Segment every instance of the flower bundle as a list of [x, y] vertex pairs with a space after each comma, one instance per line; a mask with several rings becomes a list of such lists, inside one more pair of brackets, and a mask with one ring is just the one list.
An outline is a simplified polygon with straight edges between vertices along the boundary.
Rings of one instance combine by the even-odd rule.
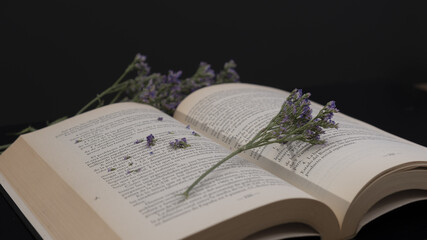
[[[110, 104], [118, 102], [130, 101], [148, 104], [153, 106], [170, 115], [172, 115], [181, 101], [191, 93], [203, 87], [221, 83], [239, 82], [239, 74], [235, 71], [236, 63], [232, 60], [225, 63], [222, 70], [216, 74], [209, 64], [202, 61], [193, 76], [186, 78], [181, 78], [182, 71], [175, 71], [170, 70], [167, 74], [155, 73], [151, 73], [151, 67], [147, 64], [147, 57], [138, 53], [122, 74], [112, 85], [102, 92], [96, 95], [96, 97], [89, 102], [74, 115], [80, 114], [92, 108], [97, 108], [106, 104]], [[18, 135], [38, 130], [36, 128], [30, 126], [15, 134]], [[49, 125], [60, 122], [68, 117], [63, 117], [48, 124]], [[0, 146], [0, 153], [9, 147], [10, 144]]]
[[320, 139], [320, 135], [324, 133], [324, 129], [333, 128], [338, 128], [338, 124], [332, 120], [333, 115], [338, 112], [334, 101], [328, 102], [319, 112], [315, 117], [312, 117], [312, 112], [309, 99], [310, 93], [303, 94], [301, 89], [294, 89], [282, 105], [280, 110], [274, 118], [248, 142], [240, 147], [207, 170], [188, 187], [182, 195], [186, 198], [188, 198], [191, 190], [204, 178], [211, 172], [222, 164], [236, 155], [244, 151], [276, 143], [285, 144], [294, 141], [300, 141], [312, 144], [323, 144], [325, 141]]

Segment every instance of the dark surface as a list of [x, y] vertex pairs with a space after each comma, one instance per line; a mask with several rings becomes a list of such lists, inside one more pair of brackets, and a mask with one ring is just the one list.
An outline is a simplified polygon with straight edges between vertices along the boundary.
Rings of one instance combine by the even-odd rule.
[[[354, 85], [340, 85], [317, 87], [310, 87], [303, 89], [312, 93], [312, 100], [323, 104], [332, 99], [336, 100], [341, 112], [372, 124], [387, 131], [427, 147], [427, 140], [425, 136], [427, 132], [427, 92], [422, 91], [410, 85], [394, 85], [384, 86], [372, 84], [356, 84]], [[427, 239], [427, 222], [424, 218], [427, 214], [427, 201], [421, 201], [402, 207], [383, 216], [364, 227], [355, 239]], [[13, 204], [0, 197], [0, 239], [30, 239], [34, 238], [31, 227], [26, 225], [25, 220], [20, 220], [18, 209], [13, 210]], [[18, 131], [27, 125], [0, 127], [2, 144], [11, 141], [13, 137], [8, 137], [3, 133]], [[34, 125], [42, 127], [43, 123], [39, 123]], [[304, 238], [308, 240], [317, 238]]]

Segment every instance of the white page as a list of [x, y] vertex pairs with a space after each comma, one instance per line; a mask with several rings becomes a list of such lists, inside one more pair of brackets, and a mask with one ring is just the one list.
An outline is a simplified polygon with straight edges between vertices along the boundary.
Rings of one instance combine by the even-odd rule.
[[[159, 239], [182, 238], [249, 210], [280, 199], [293, 198], [313, 198], [307, 194], [239, 157], [225, 164], [196, 188], [188, 200], [182, 201], [182, 196], [177, 196], [198, 176], [214, 163], [225, 157], [229, 153], [226, 149], [202, 136], [194, 136], [191, 129], [187, 129], [183, 124], [153, 108], [140, 104], [125, 103], [111, 105], [79, 116], [24, 136], [26, 140], [48, 164], [53, 169], [91, 206], [120, 237], [127, 239], [154, 238]], [[191, 147], [184, 149], [173, 150], [169, 145], [169, 141], [186, 136]], [[134, 144], [137, 139], [145, 139], [151, 133], [158, 139], [155, 146], [148, 148], [145, 142]], [[161, 122], [157, 117], [164, 117]]]
[[[282, 146], [278, 144], [247, 151], [246, 158], [274, 173], [298, 187], [312, 194], [323, 201], [329, 203], [341, 221], [349, 204], [360, 190], [374, 177], [385, 170], [410, 162], [418, 161], [426, 163], [427, 157], [427, 152], [426, 148], [407, 141], [387, 133], [343, 114], [337, 113], [334, 119], [339, 125], [339, 129], [327, 130], [322, 138], [326, 140], [326, 144], [322, 146], [318, 145], [312, 146], [306, 143], [296, 142]], [[195, 129], [213, 137], [218, 142], [229, 148], [234, 149], [248, 141], [272, 119], [279, 111], [281, 106], [289, 93], [276, 89], [248, 84], [223, 84], [202, 89], [194, 93], [184, 100], [175, 113], [175, 117], [181, 121], [191, 124]], [[313, 102], [312, 106], [314, 114], [320, 110], [321, 106]]]

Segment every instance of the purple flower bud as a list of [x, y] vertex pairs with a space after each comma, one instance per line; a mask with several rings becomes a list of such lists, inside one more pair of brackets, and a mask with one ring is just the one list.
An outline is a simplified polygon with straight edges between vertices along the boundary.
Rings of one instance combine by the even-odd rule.
[[297, 89], [297, 96], [295, 97], [300, 98], [302, 97], [302, 89]]
[[331, 109], [332, 110], [338, 110], [336, 107], [335, 101], [331, 101], [327, 104], [327, 108]]
[[166, 79], [166, 83], [168, 83], [179, 84], [180, 82], [179, 78], [181, 77], [182, 73], [182, 71], [174, 72], [170, 70], [168, 74]]
[[146, 62], [146, 56], [142, 55], [138, 53], [135, 57], [135, 67], [141, 75], [145, 75], [149, 74], [150, 70], [150, 68]]
[[156, 141], [155, 137], [151, 134], [146, 137], [147, 141], [147, 146], [149, 147], [154, 146]]
[[146, 56], [142, 55], [139, 53], [137, 53], [135, 57], [136, 62], [137, 61], [141, 61], [142, 62], [146, 61]]
[[173, 149], [184, 148], [191, 146], [187, 143], [187, 142], [186, 138], [181, 138], [180, 140], [176, 139], [175, 140], [175, 141], [170, 142], [170, 144]]

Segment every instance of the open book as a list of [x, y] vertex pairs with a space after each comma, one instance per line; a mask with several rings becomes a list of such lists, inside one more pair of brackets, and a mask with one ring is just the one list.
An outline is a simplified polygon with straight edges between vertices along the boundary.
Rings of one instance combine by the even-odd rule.
[[[134, 103], [119, 103], [96, 109], [35, 132], [23, 135], [0, 156], [0, 182], [42, 237], [46, 239], [249, 239], [267, 239], [319, 235], [324, 239], [349, 239], [365, 224], [384, 213], [408, 203], [427, 198], [427, 148], [410, 142], [340, 113], [336, 114], [334, 120], [339, 123], [339, 129], [328, 130], [321, 137], [327, 141], [323, 146], [298, 142], [282, 145], [271, 145], [248, 151], [234, 157], [210, 174], [195, 187], [186, 201], [180, 195], [200, 174], [248, 140], [275, 116], [289, 93], [278, 89], [248, 84], [222, 84], [201, 89], [188, 96], [179, 106], [173, 118], [150, 106]], [[169, 143], [184, 136], [191, 146], [184, 149], [173, 149]], [[144, 138], [151, 134], [157, 139], [155, 146], [148, 147]], [[314, 113], [322, 106], [312, 103]]]

